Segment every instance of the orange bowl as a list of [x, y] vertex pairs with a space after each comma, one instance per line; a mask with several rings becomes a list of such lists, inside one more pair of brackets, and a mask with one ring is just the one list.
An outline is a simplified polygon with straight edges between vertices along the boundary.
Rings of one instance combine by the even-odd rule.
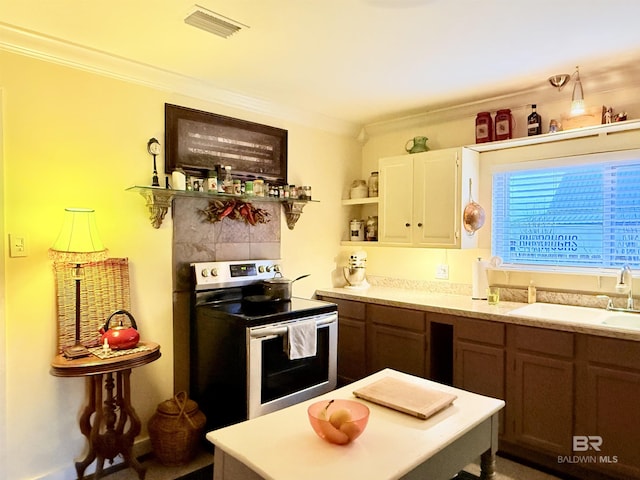
[[369, 417], [370, 412], [367, 406], [356, 401], [350, 400], [337, 399], [333, 400], [324, 400], [314, 403], [308, 407], [308, 415], [311, 426], [317, 435], [324, 440], [330, 443], [341, 445], [346, 445], [360, 436], [366, 427]]

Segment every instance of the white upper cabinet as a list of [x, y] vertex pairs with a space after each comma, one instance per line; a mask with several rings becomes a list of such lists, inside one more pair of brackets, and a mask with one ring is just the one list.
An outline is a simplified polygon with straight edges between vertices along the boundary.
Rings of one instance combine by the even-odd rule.
[[478, 178], [479, 154], [466, 148], [453, 148], [380, 159], [379, 216], [379, 243], [421, 247], [448, 248], [475, 248], [477, 244], [477, 235], [471, 236], [467, 234], [462, 225], [462, 212], [469, 199], [469, 181], [472, 181], [472, 196], [477, 199], [478, 191]]
[[411, 244], [412, 240], [413, 222], [413, 156], [405, 155], [396, 157], [384, 158], [379, 161], [379, 204], [378, 208], [379, 222], [379, 242]]

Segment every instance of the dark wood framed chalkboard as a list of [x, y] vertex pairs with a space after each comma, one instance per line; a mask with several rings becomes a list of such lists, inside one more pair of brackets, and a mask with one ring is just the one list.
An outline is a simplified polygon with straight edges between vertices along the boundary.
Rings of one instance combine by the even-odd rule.
[[270, 183], [287, 184], [287, 130], [170, 104], [165, 104], [165, 172], [169, 174], [177, 169], [183, 169], [187, 174], [206, 176], [207, 171], [216, 170], [217, 165], [231, 165], [233, 178], [247, 179], [262, 178]]

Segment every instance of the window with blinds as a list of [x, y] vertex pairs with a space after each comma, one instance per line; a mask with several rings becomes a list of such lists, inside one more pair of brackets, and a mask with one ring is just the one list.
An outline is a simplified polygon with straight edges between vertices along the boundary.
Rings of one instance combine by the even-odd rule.
[[598, 161], [575, 165], [549, 166], [548, 161], [543, 167], [497, 172], [493, 174], [492, 245], [493, 254], [501, 257], [505, 264], [542, 265], [600, 268], [619, 268], [628, 263], [633, 268], [640, 268], [640, 154], [635, 154], [633, 158], [613, 161]]

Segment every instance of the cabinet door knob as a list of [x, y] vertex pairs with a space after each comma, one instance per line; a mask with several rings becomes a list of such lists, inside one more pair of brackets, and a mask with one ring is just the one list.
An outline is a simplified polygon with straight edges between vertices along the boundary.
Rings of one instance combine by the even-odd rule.
[[420, 227], [420, 228], [424, 225], [422, 223], [418, 223], [418, 227]]
[[412, 225], [410, 223], [406, 223], [405, 225], [406, 227], [410, 227]]

